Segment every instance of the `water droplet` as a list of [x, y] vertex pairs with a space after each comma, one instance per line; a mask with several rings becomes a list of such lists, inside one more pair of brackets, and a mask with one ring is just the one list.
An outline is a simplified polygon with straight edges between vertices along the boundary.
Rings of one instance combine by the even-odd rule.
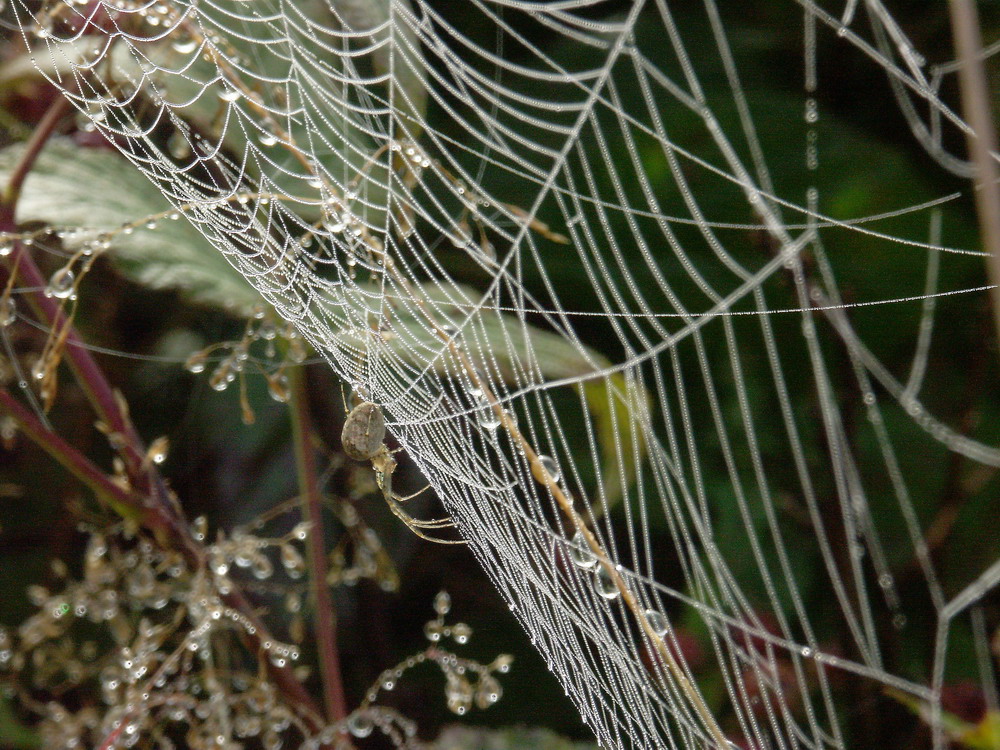
[[645, 613], [646, 620], [655, 634], [662, 637], [669, 631], [669, 622], [665, 616], [660, 612], [656, 610], [648, 609]]
[[189, 54], [195, 51], [198, 47], [197, 41], [193, 37], [177, 39], [172, 42], [171, 47], [174, 51], [180, 54]]
[[483, 393], [477, 399], [477, 419], [481, 427], [491, 432], [495, 431], [500, 427], [501, 421], [494, 411], [489, 400]]
[[46, 297], [54, 297], [60, 299], [66, 299], [71, 297], [74, 292], [75, 275], [71, 268], [67, 266], [56, 270], [50, 278], [49, 283], [45, 290]]
[[293, 545], [289, 544], [282, 544], [280, 551], [280, 557], [283, 566], [291, 578], [299, 578], [305, 573], [305, 562], [303, 557]]
[[8, 296], [0, 301], [0, 328], [9, 326], [15, 322], [17, 317], [17, 308], [16, 301], [12, 296]]
[[199, 351], [189, 357], [184, 366], [187, 371], [194, 374], [198, 374], [204, 372], [206, 366], [205, 361], [206, 358], [204, 352]]
[[575, 564], [579, 567], [585, 569], [591, 569], [597, 564], [598, 560], [591, 550], [582, 532], [577, 532], [571, 540], [570, 556]]
[[810, 124], [816, 123], [819, 118], [818, 108], [816, 100], [810, 97], [806, 100], [805, 117], [806, 122]]
[[354, 713], [348, 721], [348, 729], [353, 736], [360, 738], [368, 737], [372, 732], [374, 728], [374, 724], [371, 718], [367, 714]]
[[561, 474], [555, 461], [552, 457], [545, 455], [539, 455], [539, 462], [553, 483], [557, 483], [561, 479]]
[[288, 376], [283, 372], [278, 372], [268, 378], [268, 390], [272, 399], [280, 403], [287, 403], [290, 397], [290, 390]]
[[439, 642], [441, 639], [443, 630], [443, 626], [440, 621], [434, 620], [425, 624], [424, 630], [424, 634], [427, 639], [433, 643]]
[[502, 689], [498, 681], [490, 675], [485, 675], [481, 677], [476, 693], [476, 703], [479, 708], [485, 709], [497, 702], [502, 697]]
[[617, 586], [614, 578], [606, 569], [602, 564], [596, 571], [595, 584], [595, 589], [599, 595], [608, 600], [613, 600], [620, 596], [620, 592]]
[[75, 118], [75, 124], [78, 130], [87, 133], [95, 132], [96, 127], [87, 112], [78, 112]]
[[197, 541], [204, 541], [207, 534], [208, 526], [207, 517], [203, 515], [195, 518], [192, 525], [193, 535]]
[[232, 103], [238, 101], [242, 95], [238, 89], [224, 86], [218, 94], [219, 99], [225, 102]]
[[472, 636], [472, 629], [466, 623], [458, 623], [451, 628], [451, 634], [454, 641], [459, 644], [462, 645], [466, 644]]
[[278, 143], [277, 137], [271, 133], [265, 132], [260, 135], [258, 139], [259, 142], [262, 146], [269, 147], [273, 146]]
[[436, 596], [434, 602], [434, 610], [438, 615], [443, 616], [450, 612], [451, 604], [450, 595], [445, 591], [440, 591]]

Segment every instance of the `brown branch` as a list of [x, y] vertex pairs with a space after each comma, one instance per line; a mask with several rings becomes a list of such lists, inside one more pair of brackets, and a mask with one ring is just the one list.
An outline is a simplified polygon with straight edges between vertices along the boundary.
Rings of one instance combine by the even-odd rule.
[[126, 509], [141, 517], [149, 510], [144, 505], [142, 499], [113, 482], [110, 478], [77, 449], [50, 430], [28, 409], [19, 402], [5, 389], [0, 389], [0, 412], [11, 416], [19, 427], [28, 437], [90, 489], [101, 499], [112, 504], [119, 510]]
[[290, 411], [300, 493], [303, 504], [303, 516], [310, 524], [307, 545], [310, 584], [314, 617], [313, 623], [317, 646], [327, 719], [333, 722], [342, 720], [347, 714], [338, 653], [335, 616], [327, 582], [327, 564], [321, 498], [315, 461], [314, 434], [310, 413], [304, 367], [293, 367], [290, 373]]
[[[193, 537], [186, 521], [154, 464], [146, 459], [146, 448], [128, 416], [124, 402], [112, 387], [59, 304], [43, 294], [47, 281], [23, 243], [15, 240], [12, 254], [0, 267], [0, 288], [4, 288], [16, 275], [30, 291], [24, 294], [44, 325], [63, 338], [66, 357], [76, 380], [113, 437], [112, 443], [124, 460], [133, 492], [114, 493], [108, 477], [98, 478], [99, 471], [86, 458], [44, 425], [7, 393], [0, 406], [17, 419], [26, 433], [76, 476], [93, 489], [113, 493], [103, 495], [113, 501], [123, 500], [127, 509], [140, 509], [140, 521], [162, 545], [178, 549], [193, 568], [206, 568], [205, 548]], [[59, 97], [48, 110], [33, 133], [0, 198], [0, 233], [17, 234], [16, 207], [24, 183], [49, 137], [53, 134], [67, 109], [66, 97]], [[265, 659], [270, 678], [312, 731], [318, 731], [325, 725], [319, 708], [288, 666], [279, 666]], [[222, 599], [255, 626], [255, 632], [245, 636], [254, 649], [263, 650], [263, 642], [274, 640], [254, 612], [254, 608], [237, 587]]]
[[32, 132], [21, 158], [11, 173], [0, 200], [0, 210], [8, 209], [12, 214], [18, 201], [23, 184], [33, 165], [44, 146], [55, 131], [69, 107], [69, 99], [65, 96], [57, 96]]

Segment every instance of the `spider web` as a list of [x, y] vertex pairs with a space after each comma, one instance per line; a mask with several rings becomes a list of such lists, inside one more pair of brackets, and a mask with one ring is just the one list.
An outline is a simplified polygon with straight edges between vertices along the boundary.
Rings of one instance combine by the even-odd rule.
[[[429, 479], [483, 566], [603, 746], [803, 748], [847, 747], [849, 710], [838, 690], [846, 676], [872, 697], [890, 692], [921, 706], [938, 748], [946, 744], [941, 698], [955, 627], [972, 630], [982, 687], [995, 686], [982, 601], [1000, 582], [1000, 558], [971, 577], [960, 591], [945, 591], [907, 475], [907, 453], [917, 446], [1000, 467], [1000, 450], [971, 439], [924, 403], [934, 374], [930, 353], [936, 309], [956, 290], [963, 306], [985, 291], [941, 286], [950, 268], [979, 268], [978, 252], [943, 244], [939, 208], [954, 195], [868, 217], [822, 209], [824, 165], [847, 169], [868, 157], [861, 148], [825, 162], [818, 104], [820, 49], [881, 69], [914, 136], [941, 169], [965, 176], [971, 169], [945, 145], [965, 125], [939, 96], [955, 66], [929, 66], [884, 5], [789, 3], [785, 33], [801, 34], [803, 55], [789, 69], [787, 111], [755, 96], [716, 3], [678, 20], [666, 2], [468, 0], [458, 16], [423, 0], [117, 1], [15, 8], [38, 65], [360, 394], [383, 407], [393, 433]], [[932, 601], [933, 658], [921, 672], [887, 659], [913, 601]], [[774, 177], [767, 118], [790, 115], [802, 119], [798, 177], [789, 186]], [[906, 255], [918, 272], [909, 295], [881, 300], [877, 265], [865, 265], [875, 254]], [[701, 632], [715, 666], [709, 685], [679, 638], [679, 625]], [[845, 304], [843, 276], [874, 295]], [[904, 591], [893, 571], [908, 560], [915, 572]], [[832, 629], [846, 635], [836, 647], [823, 639]]]

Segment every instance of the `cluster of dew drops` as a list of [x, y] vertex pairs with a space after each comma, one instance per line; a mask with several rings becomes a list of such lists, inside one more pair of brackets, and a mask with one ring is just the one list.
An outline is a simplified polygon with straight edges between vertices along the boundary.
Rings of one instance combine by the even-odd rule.
[[[71, 578], [67, 564], [54, 560], [51, 577], [56, 585], [29, 585], [27, 595], [36, 611], [17, 627], [0, 627], [0, 690], [6, 698], [37, 714], [43, 747], [96, 747], [116, 733], [115, 747], [133, 747], [145, 736], [154, 747], [173, 747], [171, 737], [185, 736], [189, 747], [219, 747], [218, 737], [225, 738], [224, 747], [239, 747], [238, 739], [258, 738], [270, 750], [281, 748], [283, 733], [296, 722], [294, 709], [283, 704], [276, 690], [258, 669], [256, 657], [234, 657], [229, 632], [253, 634], [257, 627], [243, 615], [222, 603], [222, 577], [217, 572], [192, 569], [178, 552], [164, 549], [139, 535], [125, 523], [110, 530], [90, 530], [79, 579]], [[260, 645], [272, 662], [298, 659], [298, 647], [265, 639]], [[215, 667], [224, 650], [233, 667], [222, 673]], [[223, 554], [234, 557], [241, 552], [232, 544]], [[42, 703], [35, 696], [48, 695]]]
[[[577, 531], [569, 542], [568, 551], [570, 560], [580, 569], [592, 573], [594, 577], [594, 589], [601, 598], [610, 601], [618, 599], [621, 595], [621, 590], [616, 580], [601, 560], [592, 550], [585, 536], [582, 531]], [[644, 616], [650, 629], [657, 637], [662, 638], [666, 637], [670, 630], [670, 623], [666, 616], [657, 609], [645, 609]], [[547, 457], [542, 457], [543, 464]], [[620, 570], [620, 566], [616, 566], [616, 570]]]
[[[304, 363], [308, 354], [307, 347], [291, 324], [276, 320], [275, 315], [263, 306], [258, 306], [247, 321], [242, 337], [238, 340], [215, 343], [190, 355], [183, 366], [192, 374], [202, 374], [211, 366], [208, 382], [212, 389], [220, 392], [224, 391], [239, 378], [243, 378], [249, 367], [253, 367], [266, 378], [270, 397], [283, 404], [290, 399], [289, 382], [285, 367]], [[278, 346], [282, 346], [281, 359], [277, 367], [271, 365], [279, 355]], [[255, 356], [255, 347], [259, 344], [264, 344], [259, 356]]]
[[431, 646], [423, 651], [412, 655], [396, 666], [383, 672], [369, 690], [361, 706], [362, 711], [377, 700], [381, 691], [393, 691], [406, 671], [423, 663], [432, 662], [440, 668], [445, 677], [445, 696], [448, 709], [458, 715], [465, 715], [474, 705], [481, 709], [487, 709], [502, 698], [502, 688], [496, 675], [509, 673], [514, 658], [508, 654], [501, 654], [488, 664], [483, 664], [474, 660], [460, 657], [444, 648], [443, 643], [449, 639], [459, 646], [467, 645], [472, 636], [472, 628], [463, 622], [448, 624], [445, 620], [451, 609], [451, 599], [447, 592], [441, 591], [435, 596], [434, 605], [436, 617], [425, 624], [423, 633]]

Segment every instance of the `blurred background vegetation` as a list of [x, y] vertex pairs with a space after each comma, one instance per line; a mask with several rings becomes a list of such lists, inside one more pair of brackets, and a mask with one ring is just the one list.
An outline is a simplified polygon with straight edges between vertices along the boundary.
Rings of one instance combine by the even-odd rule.
[[[166, 435], [171, 450], [161, 469], [190, 518], [206, 516], [210, 532], [245, 526], [297, 493], [288, 405], [273, 400], [268, 378], [248, 368], [237, 384], [220, 392], [210, 386], [211, 369], [228, 350], [212, 353], [205, 373], [184, 368], [191, 355], [220, 342], [240, 342], [247, 320], [180, 289], [153, 289], [143, 282], [144, 262], [116, 261], [113, 250], [96, 261], [81, 285], [76, 325], [113, 385], [122, 391], [137, 428], [147, 441]], [[778, 194], [801, 203], [810, 184], [822, 187], [820, 210], [839, 217], [876, 215], [961, 190], [964, 196], [941, 207], [943, 245], [978, 248], [975, 216], [966, 185], [944, 172], [921, 150], [895, 106], [883, 72], [859, 55], [845, 55], [832, 35], [819, 37], [819, 168], [805, 170], [800, 10], [781, 0], [723, 4], [721, 10]], [[423, 630], [435, 593], [443, 588], [452, 596], [454, 617], [473, 627], [469, 654], [486, 662], [502, 650], [516, 656], [499, 704], [466, 717], [470, 725], [542, 727], [579, 741], [590, 734], [467, 549], [426, 544], [390, 515], [372, 482], [371, 468], [342, 460], [339, 436], [345, 413], [342, 387], [324, 363], [307, 351], [308, 402], [329, 464], [325, 492], [353, 508], [380, 539], [398, 576], [398, 587], [366, 578], [333, 588], [347, 702], [353, 706], [380, 672], [426, 645]], [[56, 558], [78, 575], [87, 537], [80, 530], [109, 520], [79, 483], [5, 422], [0, 467], [0, 624], [15, 626], [33, 613], [28, 584], [58, 588]], [[952, 595], [997, 557], [1000, 546], [1000, 484], [995, 471], [974, 465], [920, 434], [904, 414], [887, 412], [900, 441], [904, 470], [946, 592]], [[944, 422], [987, 444], [1000, 445], [998, 350], [984, 296], [938, 299], [925, 402]], [[923, 292], [926, 258], [857, 233], [829, 231], [824, 239], [837, 258], [838, 281], [846, 301], [906, 297]], [[912, 707], [886, 696], [858, 694], [849, 677], [838, 689], [853, 748], [929, 747], [929, 734]], [[912, 559], [889, 560], [908, 610], [885, 667], [927, 684], [936, 618]], [[850, 318], [866, 343], [891, 372], [906, 373], [920, 317], [920, 304], [852, 309]], [[24, 142], [57, 94], [41, 77], [25, 74], [0, 82], [0, 146]], [[65, 371], [49, 417], [58, 432], [104, 467], [112, 456], [77, 385]], [[455, 718], [446, 707], [439, 674], [426, 667], [400, 683], [390, 701], [430, 738]], [[983, 720], [987, 706], [968, 632], [959, 628], [948, 683], [944, 709], [973, 724]], [[946, 3], [900, 2], [892, 10], [918, 48], [948, 60], [951, 47]], [[678, 615], [687, 658], [707, 695], [721, 694], [704, 633]], [[275, 631], [288, 638], [296, 615], [282, 606], [287, 589], [246, 579], [247, 588]], [[705, 467], [723, 540], [738, 547], [746, 531], [725, 481], [712, 482], [712, 468]], [[547, 268], [581, 293], [574, 306], [598, 309], [574, 254], [548, 243]], [[726, 133], [740, 128], [721, 70], [706, 62], [698, 73]], [[981, 258], [949, 256], [942, 261], [939, 288], [945, 291], [985, 284]], [[706, 185], [698, 203], [715, 219], [751, 223], [743, 196]], [[9, 351], [28, 368], [48, 334], [24, 319], [3, 329]], [[691, 50], [714, 44], [699, 2], [670, 4]], [[28, 714], [9, 705], [0, 710], [0, 748], [37, 745]], [[103, 138], [70, 117], [59, 127], [64, 158], [110, 148]], [[667, 213], [683, 214], [681, 196], [671, 197], [672, 180], [658, 152], [650, 151], [645, 166]], [[870, 226], [889, 235], [927, 241], [927, 213], [891, 218]], [[537, 27], [517, 29], [558, 59], [583, 67], [596, 65], [581, 48], [552, 44]], [[828, 365], [844, 403], [857, 400], [856, 419], [865, 419], [845, 358], [832, 354]], [[464, 0], [439, 0], [437, 8], [488, 47], [495, 29], [468, 25]], [[595, 316], [576, 330], [584, 342], [616, 362], [623, 352], [607, 349], [608, 325]], [[546, 747], [558, 740], [528, 733], [529, 739], [451, 739], [460, 747]], [[23, 61], [26, 50], [7, 9], [0, 55], [8, 67]], [[458, 280], [476, 287], [487, 280], [443, 242], [441, 260]], [[729, 247], [742, 258], [767, 257], [768, 250], [753, 232], [733, 233]], [[760, 451], [777, 467], [782, 461], [784, 435], [763, 426]], [[792, 287], [769, 287], [769, 303], [776, 308], [797, 306]], [[675, 138], [690, 144], [701, 125], [677, 112]], [[982, 604], [991, 634], [1000, 626], [1000, 600], [994, 591]], [[784, 360], [791, 383], [811, 378], [808, 358]], [[982, 5], [985, 39], [998, 36], [998, 5]], [[416, 489], [423, 483], [404, 455], [397, 486]], [[758, 584], [755, 560], [749, 554], [737, 577], [750, 591]], [[794, 340], [800, 322], [790, 315], [774, 321], [781, 340]], [[820, 574], [819, 555], [803, 545], [795, 564]], [[832, 654], [849, 646], [843, 632], [819, 633]], [[801, 591], [809, 608], [823, 611], [822, 586]], [[47, 275], [58, 269], [57, 255], [41, 252], [36, 260]], [[443, 513], [435, 500], [423, 498], [418, 513], [433, 518]], [[744, 365], [770, 382], [764, 355]], [[15, 371], [3, 364], [4, 388], [18, 393]], [[805, 398], [796, 404], [802, 415], [817, 415], [819, 405]], [[451, 123], [432, 108], [432, 126], [447, 133]], [[345, 528], [333, 522], [326, 543], [333, 549]], [[877, 467], [879, 447], [873, 443], [858, 448]], [[807, 447], [818, 456], [828, 449], [817, 433]], [[599, 8], [610, 17], [630, 4], [609, 2]], [[526, 281], [540, 300], [546, 296], [540, 280]], [[897, 613], [875, 612], [883, 629]], [[755, 410], [774, 409], [762, 391]], [[621, 92], [641, 107], [639, 90]], [[504, 51], [516, 60], [521, 51], [512, 44]], [[306, 637], [303, 662], [314, 660]], [[723, 413], [737, 415], [737, 404], [726, 403]], [[748, 335], [754, 320], [736, 322]], [[268, 359], [259, 340], [253, 356]], [[517, 195], [514, 183], [496, 192]]]

